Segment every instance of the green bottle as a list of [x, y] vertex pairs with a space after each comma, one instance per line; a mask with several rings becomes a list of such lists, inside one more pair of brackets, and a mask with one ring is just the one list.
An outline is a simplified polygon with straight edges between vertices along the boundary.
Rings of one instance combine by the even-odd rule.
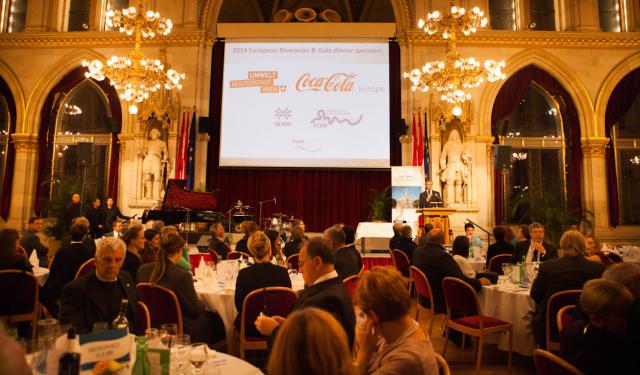
[[146, 336], [140, 336], [136, 338], [136, 361], [132, 370], [132, 375], [151, 375], [151, 368], [147, 353], [147, 340]]

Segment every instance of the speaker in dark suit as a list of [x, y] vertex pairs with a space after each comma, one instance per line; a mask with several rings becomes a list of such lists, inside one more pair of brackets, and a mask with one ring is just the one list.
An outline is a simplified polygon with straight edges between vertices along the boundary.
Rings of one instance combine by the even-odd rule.
[[438, 207], [442, 207], [442, 198], [439, 192], [433, 189], [433, 181], [427, 181], [425, 185], [425, 191], [420, 194], [419, 199], [419, 205], [421, 208]]

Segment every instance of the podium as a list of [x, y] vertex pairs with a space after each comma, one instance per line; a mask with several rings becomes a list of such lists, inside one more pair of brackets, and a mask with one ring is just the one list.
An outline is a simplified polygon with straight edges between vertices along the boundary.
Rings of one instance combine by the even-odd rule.
[[434, 228], [439, 228], [444, 231], [445, 237], [445, 244], [450, 245], [452, 242], [452, 233], [450, 223], [449, 216], [457, 211], [455, 209], [445, 208], [423, 208], [417, 210], [416, 213], [421, 213], [423, 220], [423, 225], [428, 224], [432, 224]]

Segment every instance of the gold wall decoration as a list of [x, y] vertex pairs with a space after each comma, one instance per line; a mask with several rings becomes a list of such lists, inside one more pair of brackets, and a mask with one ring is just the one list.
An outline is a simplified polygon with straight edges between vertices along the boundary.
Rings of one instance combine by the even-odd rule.
[[581, 144], [582, 142], [582, 147], [585, 157], [604, 158], [606, 150], [608, 147], [609, 142], [609, 138], [589, 138], [587, 139], [582, 139]]
[[37, 136], [31, 134], [19, 133], [11, 134], [12, 141], [14, 145], [16, 152], [29, 152], [36, 153], [38, 148], [38, 143]]

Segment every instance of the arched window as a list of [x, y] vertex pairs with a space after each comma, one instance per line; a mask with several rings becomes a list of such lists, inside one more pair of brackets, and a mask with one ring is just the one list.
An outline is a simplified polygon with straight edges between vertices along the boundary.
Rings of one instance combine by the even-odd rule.
[[565, 187], [565, 143], [560, 102], [534, 81], [530, 81], [524, 96], [514, 111], [503, 120], [495, 123], [492, 130], [493, 135], [499, 137], [500, 144], [511, 146], [512, 153], [511, 166], [504, 187], [506, 194], [506, 222], [511, 223], [528, 222], [531, 216], [540, 216], [534, 212], [538, 208], [531, 202], [538, 201], [540, 205], [545, 201], [556, 201], [560, 206], [564, 206], [566, 198]]
[[489, 16], [491, 28], [495, 30], [516, 30], [517, 26], [516, 17], [516, 0], [489, 0]]
[[[99, 196], [103, 200], [107, 192], [107, 184], [112, 135], [112, 117], [108, 100], [106, 95], [94, 81], [86, 79], [73, 88], [60, 104], [57, 117], [52, 162], [52, 176], [51, 193], [55, 194], [55, 189], [66, 189], [71, 184], [75, 185], [75, 189], [84, 187], [82, 196], [85, 201]], [[87, 143], [92, 144], [92, 154], [89, 163], [82, 163], [79, 147], [79, 143]]]
[[3, 95], [0, 95], [0, 192], [4, 191], [3, 190], [4, 175], [7, 167], [6, 162], [9, 150], [10, 134], [10, 125], [11, 117], [7, 101]]
[[0, 3], [0, 32], [7, 32], [11, 33], [16, 32], [20, 32], [24, 30], [25, 22], [26, 18], [27, 0], [6, 0], [1, 2]]
[[638, 193], [638, 186], [640, 186], [640, 95], [637, 95], [633, 103], [630, 108], [613, 128], [611, 133], [615, 149], [619, 206], [620, 210], [620, 223], [624, 225], [636, 225], [640, 224], [640, 196]]
[[611, 32], [621, 32], [621, 13], [620, 0], [598, 0], [599, 17], [600, 25], [602, 31]]

